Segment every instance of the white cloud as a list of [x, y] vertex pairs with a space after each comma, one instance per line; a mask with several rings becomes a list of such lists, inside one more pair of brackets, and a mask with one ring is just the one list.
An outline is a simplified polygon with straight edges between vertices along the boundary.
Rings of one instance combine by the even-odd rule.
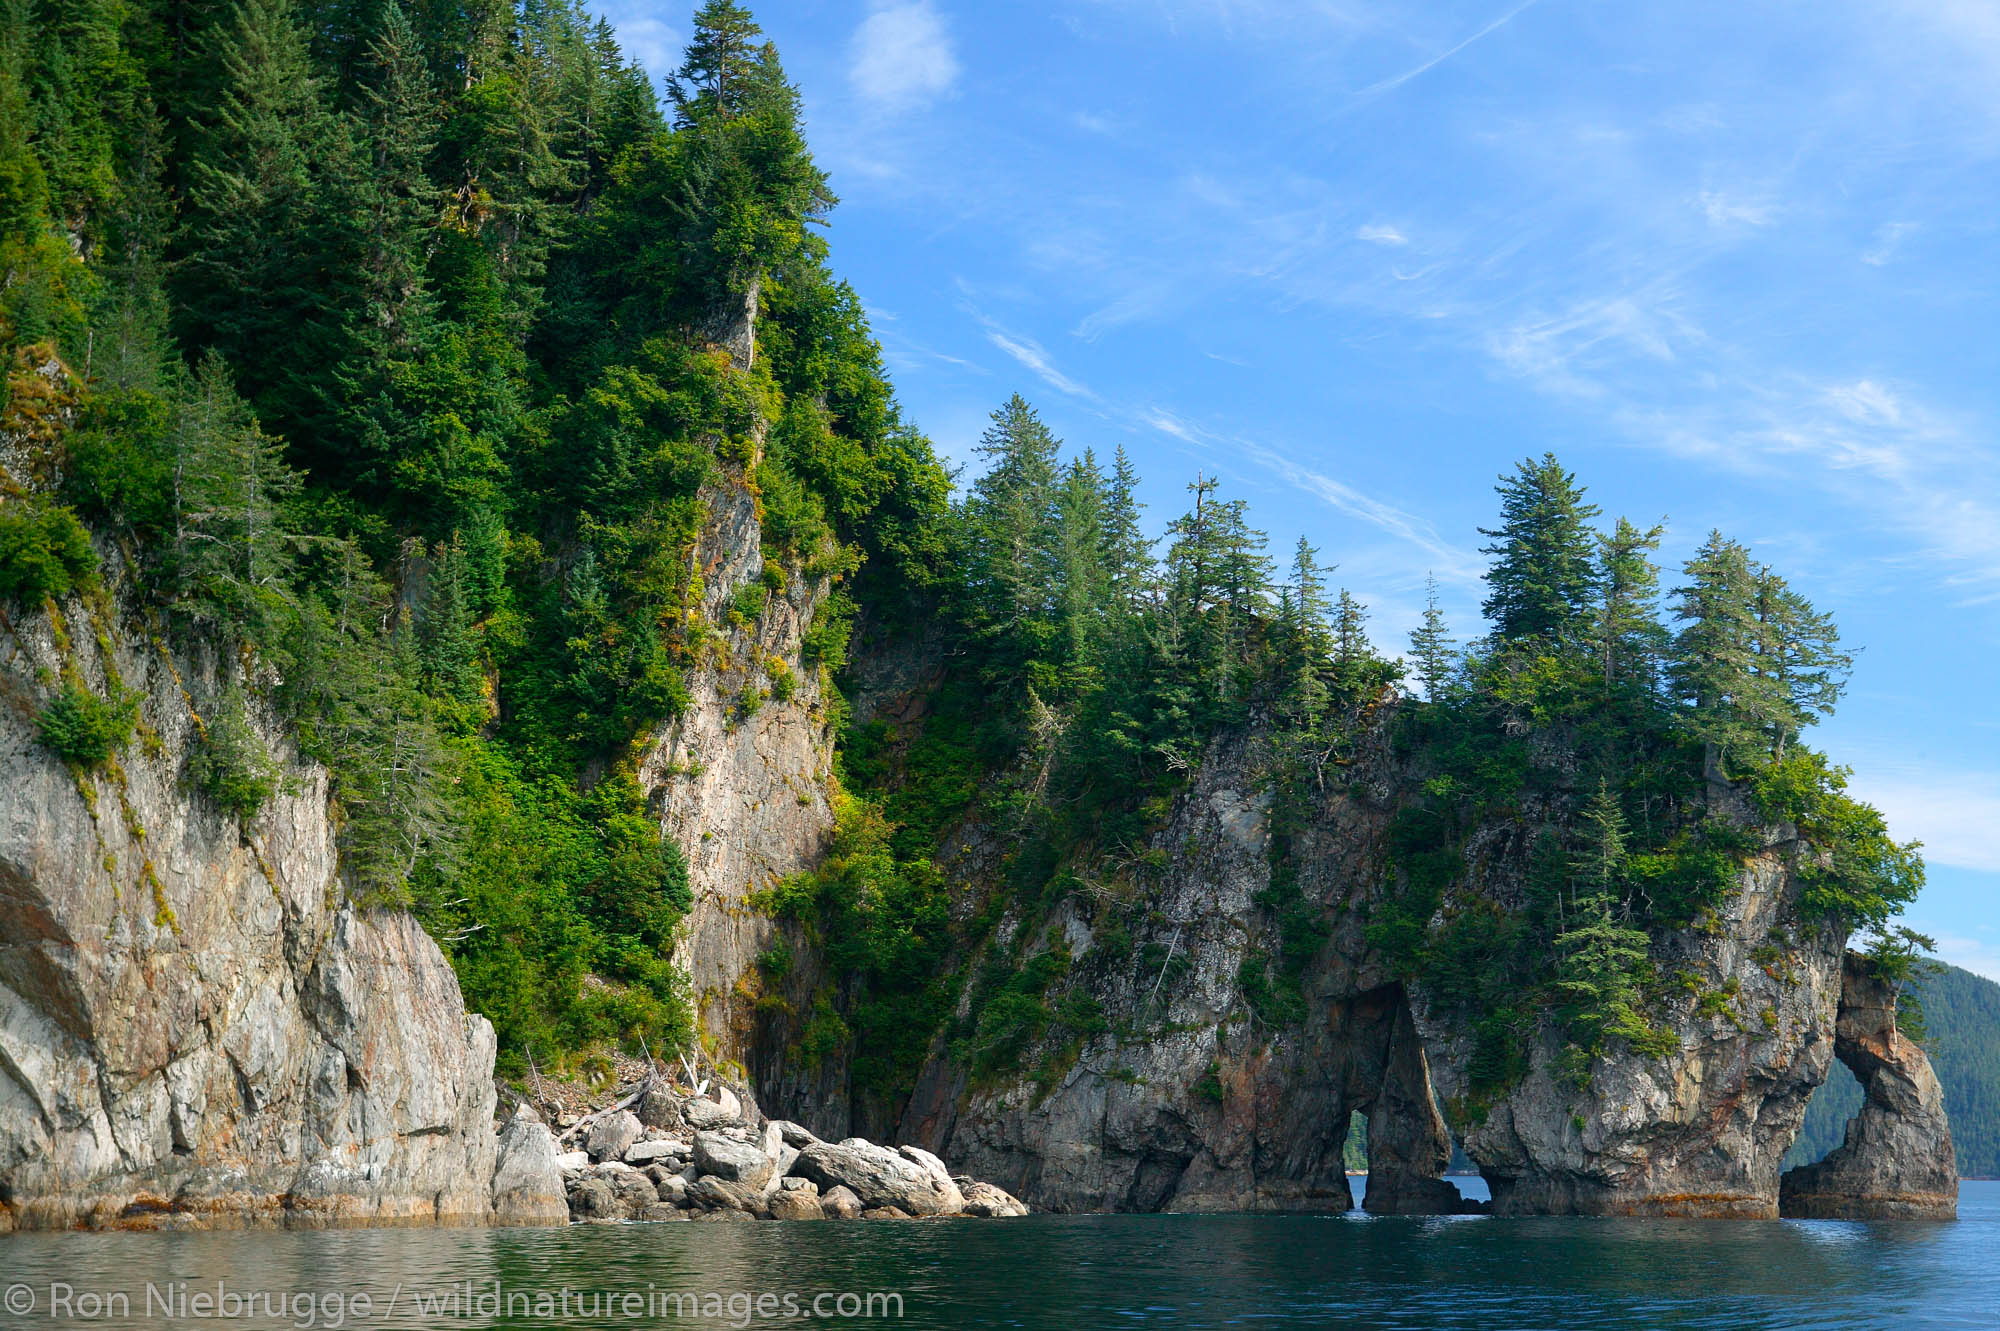
[[1153, 406], [1136, 413], [1143, 424], [1193, 445], [1241, 454], [1290, 484], [1329, 505], [1423, 551], [1432, 558], [1432, 568], [1442, 581], [1468, 586], [1478, 585], [1483, 577], [1483, 565], [1477, 556], [1447, 542], [1430, 522], [1366, 494], [1313, 468], [1307, 467], [1266, 446], [1244, 438], [1212, 435], [1165, 408]]
[[1378, 224], [1360, 226], [1355, 233], [1355, 238], [1360, 241], [1389, 246], [1404, 246], [1410, 244], [1407, 236], [1393, 225]]
[[1716, 226], [1746, 225], [1756, 227], [1767, 226], [1775, 220], [1777, 213], [1776, 205], [1767, 200], [1744, 199], [1715, 191], [1703, 191], [1699, 197], [1701, 209], [1710, 223]]
[[1860, 255], [1862, 263], [1874, 266], [1883, 266], [1896, 254], [1904, 237], [1919, 229], [1917, 223], [1900, 221], [1885, 224], [1876, 230], [1876, 243]]
[[1399, 74], [1380, 81], [1361, 90], [1357, 95], [1364, 97], [1392, 90], [1426, 73], [1509, 23], [1538, 1], [1522, 0], [1520, 2], [1472, 34], [1438, 54]]
[[850, 80], [860, 98], [888, 110], [906, 110], [925, 106], [952, 91], [961, 71], [946, 24], [926, 0], [879, 4], [860, 25], [853, 38]]
[[1860, 424], [1894, 426], [1901, 425], [1904, 415], [1901, 402], [1893, 392], [1871, 380], [1861, 380], [1849, 385], [1838, 385], [1827, 390], [1827, 398], [1844, 416]]
[[1917, 839], [1924, 843], [1923, 855], [1929, 863], [2000, 873], [2000, 774], [1973, 772], [1898, 772], [1874, 769], [1855, 776], [1851, 792], [1882, 811], [1893, 834], [1900, 839]]
[[1096, 395], [1085, 385], [1063, 373], [1053, 362], [1046, 350], [1033, 338], [1011, 333], [980, 315], [980, 320], [990, 343], [1052, 387], [1067, 395], [1093, 401]]

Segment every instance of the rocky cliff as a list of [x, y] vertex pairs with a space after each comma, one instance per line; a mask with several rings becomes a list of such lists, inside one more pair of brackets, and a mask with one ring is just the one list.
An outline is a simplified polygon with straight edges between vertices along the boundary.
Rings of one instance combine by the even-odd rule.
[[[186, 763], [224, 663], [176, 659], [153, 626], [122, 617], [116, 588], [6, 622], [0, 641], [0, 987], [0, 1227], [546, 1223], [564, 1217], [560, 1178], [534, 1162], [538, 1143], [518, 1131], [501, 1151], [494, 1132], [493, 1028], [467, 1012], [449, 963], [410, 915], [350, 905], [339, 882], [325, 771], [292, 760], [282, 790], [248, 826], [223, 813], [184, 782]], [[65, 673], [102, 693], [119, 681], [142, 700], [138, 736], [98, 772], [70, 770], [39, 741], [33, 716]], [[258, 727], [281, 754], [279, 727], [264, 717]]]
[[[694, 901], [674, 957], [689, 977], [705, 1042], [725, 1062], [747, 1065], [756, 1013], [755, 960], [773, 937], [773, 925], [749, 901], [754, 893], [815, 864], [833, 824], [829, 793], [833, 754], [822, 680], [803, 654], [804, 635], [830, 592], [827, 579], [766, 569], [756, 495], [745, 472], [728, 469], [702, 491], [705, 517], [694, 555], [701, 591], [698, 613], [706, 634], [687, 682], [691, 705], [647, 748], [639, 772], [667, 835], [684, 849]], [[755, 611], [738, 605], [744, 590], [763, 594]]]
[[1834, 1051], [1861, 1083], [1865, 1102], [1848, 1126], [1844, 1143], [1821, 1161], [1786, 1172], [1781, 1179], [1779, 1206], [1782, 1215], [1801, 1218], [1936, 1219], [1955, 1216], [1958, 1184], [1955, 1153], [1940, 1086], [1924, 1050], [1896, 1029], [1896, 990], [1871, 973], [1864, 959], [1851, 953], [1845, 958]]
[[[1394, 1213], [1458, 1210], [1457, 1192], [1439, 1179], [1455, 1139], [1483, 1172], [1497, 1213], [1775, 1217], [1780, 1211], [1779, 1164], [1836, 1053], [1872, 1071], [1871, 1108], [1851, 1131], [1851, 1153], [1875, 1172], [1836, 1162], [1786, 1185], [1787, 1214], [1948, 1214], [1949, 1138], [1921, 1052], [1863, 1011], [1839, 931], [1801, 923], [1787, 826], [1755, 827], [1763, 847], [1744, 856], [1729, 900], [1701, 925], [1654, 939], [1655, 962], [1679, 982], [1658, 1013], [1672, 1041], [1664, 1055], [1646, 1058], [1614, 1043], [1580, 1078], [1551, 1022], [1530, 1040], [1525, 1066], [1501, 1094], [1472, 1094], [1475, 1033], [1466, 1017], [1395, 978], [1364, 928], [1384, 889], [1384, 836], [1411, 777], [1391, 749], [1385, 712], [1338, 781], [1320, 793], [1292, 848], [1301, 892], [1322, 917], [1326, 935], [1302, 982], [1305, 1010], [1295, 1021], [1261, 1021], [1243, 986], [1244, 961], [1277, 956], [1280, 930], [1260, 897], [1271, 884], [1271, 799], [1258, 739], [1236, 734], [1216, 743], [1151, 844], [1157, 869], [1138, 913], [1102, 894], [1072, 893], [1045, 915], [1003, 917], [996, 948], [1025, 940], [1022, 956], [1062, 950], [1071, 988], [1104, 1014], [1097, 1033], [1060, 1049], [1052, 1039], [1022, 1061], [1032, 1071], [981, 1081], [940, 1047], [907, 1109], [900, 1134], [1050, 1210], [1322, 1210], [1351, 1204], [1341, 1153], [1354, 1112], [1366, 1116], [1369, 1151], [1368, 1210]], [[1475, 836], [1465, 872], [1492, 873], [1492, 848], [1510, 833], [1496, 826]], [[1737, 791], [1711, 788], [1712, 815], [1756, 826]], [[1478, 889], [1499, 898], [1520, 888], [1501, 871]]]

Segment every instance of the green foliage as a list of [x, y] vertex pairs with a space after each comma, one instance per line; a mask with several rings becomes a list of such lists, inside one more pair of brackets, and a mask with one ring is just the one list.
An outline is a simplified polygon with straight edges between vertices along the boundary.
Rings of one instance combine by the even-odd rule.
[[1801, 749], [1763, 769], [1752, 782], [1753, 793], [1764, 814], [1796, 823], [1807, 847], [1794, 856], [1791, 869], [1804, 885], [1800, 906], [1809, 918], [1835, 920], [1847, 929], [1883, 930], [1894, 915], [1916, 898], [1925, 881], [1919, 842], [1897, 843], [1891, 838], [1880, 812], [1845, 795], [1849, 770], [1829, 765], [1820, 755]]
[[98, 561], [86, 531], [71, 509], [34, 498], [0, 502], [0, 599], [32, 607], [49, 598], [60, 599], [76, 589], [96, 585]]
[[253, 818], [278, 789], [280, 772], [264, 741], [252, 725], [242, 687], [232, 684], [209, 714], [200, 739], [189, 759], [187, 774], [189, 782], [209, 795], [226, 814], [243, 819]]
[[75, 680], [65, 680], [54, 697], [34, 714], [41, 741], [69, 765], [86, 770], [101, 767], [130, 741], [139, 717], [141, 696], [113, 685], [109, 696], [102, 696]]

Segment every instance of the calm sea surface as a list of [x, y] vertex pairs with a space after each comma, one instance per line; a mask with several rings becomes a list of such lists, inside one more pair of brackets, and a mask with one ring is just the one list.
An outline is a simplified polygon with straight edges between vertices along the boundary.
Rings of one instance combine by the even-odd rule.
[[[2000, 1324], [2000, 1183], [1966, 1183], [1958, 1224], [1441, 1219], [1239, 1216], [1036, 1217], [1015, 1221], [813, 1224], [692, 1223], [534, 1231], [348, 1231], [329, 1233], [142, 1235], [22, 1235], [0, 1239], [0, 1326], [466, 1327], [815, 1326], [885, 1322], [924, 1328], [1262, 1327], [1449, 1328], [1781, 1328], [1992, 1327]], [[878, 1297], [868, 1317], [868, 1295], [901, 1295], [901, 1317]]]

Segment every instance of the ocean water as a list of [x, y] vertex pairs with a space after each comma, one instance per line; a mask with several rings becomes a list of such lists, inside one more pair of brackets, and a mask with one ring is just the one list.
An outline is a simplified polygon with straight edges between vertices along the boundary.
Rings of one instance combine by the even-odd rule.
[[805, 1327], [871, 1324], [947, 1328], [1534, 1328], [1982, 1328], [2000, 1325], [2000, 1183], [1966, 1183], [1957, 1224], [1631, 1220], [1230, 1216], [1038, 1216], [1021, 1220], [820, 1224], [688, 1223], [533, 1231], [345, 1231], [328, 1233], [23, 1235], [0, 1238], [0, 1326], [399, 1327]]

